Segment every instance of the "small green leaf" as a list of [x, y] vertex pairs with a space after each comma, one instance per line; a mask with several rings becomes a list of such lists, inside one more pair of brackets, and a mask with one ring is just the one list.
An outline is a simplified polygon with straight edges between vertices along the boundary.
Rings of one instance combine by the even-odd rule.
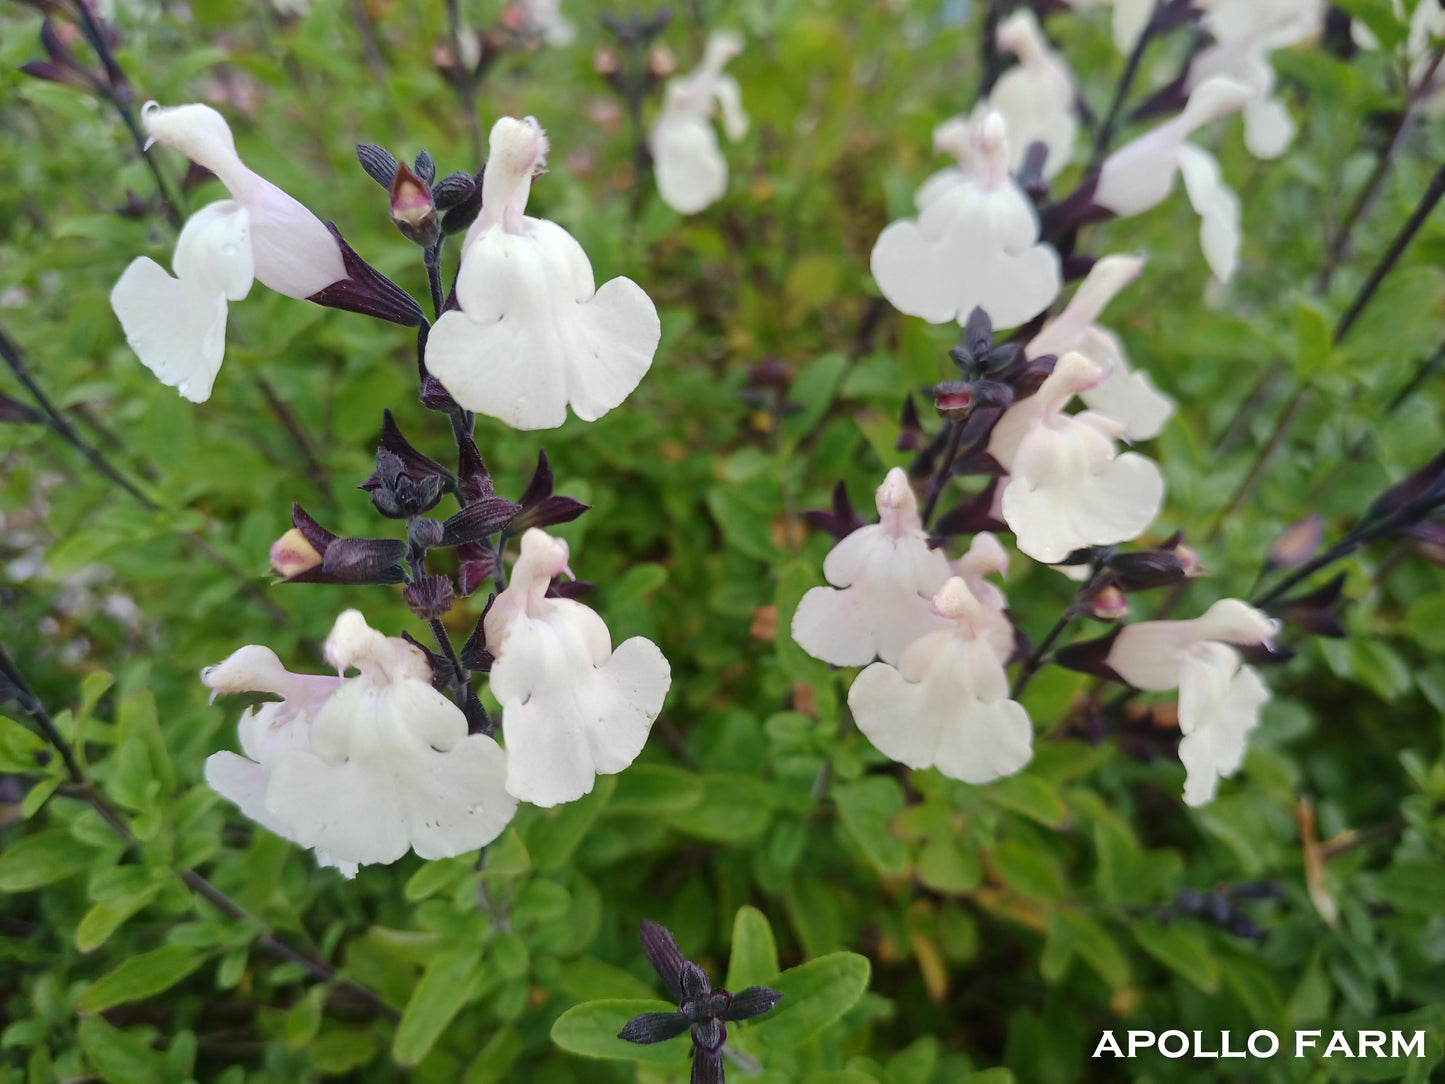
[[54, 828], [23, 838], [0, 853], [0, 891], [16, 893], [36, 889], [89, 869], [96, 860], [97, 852], [62, 828]]
[[889, 821], [907, 805], [901, 784], [891, 776], [876, 775], [835, 787], [834, 798], [842, 826], [880, 872], [886, 875], [896, 875], [902, 872], [907, 862], [907, 847], [892, 830]]
[[83, 952], [90, 952], [102, 945], [122, 924], [144, 907], [160, 892], [164, 882], [158, 880], [131, 894], [104, 899], [94, 904], [81, 919], [76, 929], [75, 942], [78, 949]]
[[392, 1046], [393, 1058], [402, 1066], [415, 1065], [425, 1057], [456, 1014], [478, 994], [479, 952], [475, 946], [465, 945], [440, 953], [428, 964], [414, 990], [398, 1025]]
[[619, 775], [616, 790], [608, 807], [608, 813], [659, 815], [677, 813], [693, 808], [701, 802], [704, 791], [703, 781], [696, 773], [667, 765], [634, 765]]
[[317, 984], [311, 987], [285, 1014], [282, 1031], [286, 1048], [293, 1051], [308, 1047], [316, 1037], [322, 1020], [323, 1006], [328, 992], [326, 986]]
[[726, 989], [736, 992], [748, 986], [764, 984], [780, 971], [776, 942], [768, 919], [762, 912], [751, 906], [742, 906], [736, 913], [733, 926], [731, 954], [725, 984]]
[[80, 1046], [90, 1064], [107, 1084], [153, 1084], [165, 1078], [164, 1060], [145, 1039], [112, 1026], [100, 1016], [86, 1016], [80, 1020], [77, 1031]]
[[76, 1006], [80, 1013], [98, 1013], [122, 1003], [139, 1000], [164, 992], [196, 971], [207, 960], [207, 954], [189, 947], [170, 944], [127, 959], [91, 984], [78, 998]]
[[1214, 958], [1196, 934], [1179, 925], [1163, 926], [1151, 921], [1142, 921], [1135, 924], [1134, 933], [1141, 946], [1154, 958], [1192, 983], [1205, 993], [1213, 994], [1217, 989], [1219, 982], [1219, 970]]
[[557, 988], [570, 997], [582, 1001], [601, 999], [646, 999], [655, 995], [654, 987], [631, 973], [593, 956], [585, 956], [564, 964], [556, 982]]
[[1060, 828], [1068, 819], [1068, 810], [1054, 786], [1035, 774], [1016, 774], [998, 780], [988, 788], [988, 797], [994, 803], [1022, 814], [1050, 828]]
[[754, 838], [766, 829], [772, 818], [773, 792], [762, 780], [752, 776], [729, 773], [710, 773], [703, 776], [704, 794], [700, 804], [670, 819], [671, 826], [683, 832], [712, 842], [727, 843], [741, 842]]
[[784, 972], [763, 984], [778, 990], [784, 996], [775, 1008], [759, 1020], [755, 1032], [759, 1042], [768, 1049], [781, 1050], [801, 1044], [835, 1021], [855, 1005], [867, 990], [871, 967], [868, 958], [854, 953], [840, 952], [824, 956]]
[[1331, 326], [1328, 318], [1317, 302], [1307, 298], [1299, 298], [1296, 302], [1294, 317], [1296, 347], [1295, 370], [1299, 377], [1308, 379], [1331, 368], [1333, 351]]
[[0, 716], [0, 771], [17, 773], [37, 770], [37, 755], [48, 745], [44, 740], [20, 724], [4, 716]]
[[535, 818], [528, 824], [525, 838], [526, 850], [534, 867], [539, 871], [550, 872], [564, 867], [599, 815], [609, 802], [617, 783], [616, 775], [597, 776], [593, 791], [579, 800], [546, 810], [539, 810]]
[[593, 1057], [681, 1067], [685, 1066], [692, 1043], [686, 1033], [676, 1038], [653, 1044], [631, 1043], [616, 1037], [627, 1021], [642, 1013], [676, 1011], [677, 1005], [655, 1000], [620, 999], [588, 1002], [570, 1009], [557, 1018], [551, 1030], [552, 1041], [567, 1052]]

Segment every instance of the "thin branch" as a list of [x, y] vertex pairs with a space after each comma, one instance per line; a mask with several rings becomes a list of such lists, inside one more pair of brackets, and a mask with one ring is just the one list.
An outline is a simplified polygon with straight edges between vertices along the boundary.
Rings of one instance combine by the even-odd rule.
[[957, 456], [965, 422], [959, 421], [949, 421], [949, 431], [944, 455], [930, 480], [921, 519], [925, 527], [929, 524], [950, 475], [951, 470]]
[[1137, 75], [1145, 50], [1155, 34], [1159, 15], [1162, 5], [1161, 0], [1155, 0], [1151, 14], [1135, 42], [1116, 87], [1109, 109], [1095, 133], [1090, 162], [1090, 169], [1098, 167], [1106, 156], [1117, 129], [1122, 109]]

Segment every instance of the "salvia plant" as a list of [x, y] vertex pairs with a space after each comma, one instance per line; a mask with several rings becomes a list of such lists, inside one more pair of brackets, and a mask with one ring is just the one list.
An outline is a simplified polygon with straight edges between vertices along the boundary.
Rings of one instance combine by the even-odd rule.
[[[0, 11], [0, 376], [0, 1081], [584, 1081], [917, 1084], [1143, 1080], [1427, 1080], [1445, 1057], [1445, 584], [1445, 455], [1442, 432], [1445, 14], [1437, 0], [1164, 0], [722, 4], [600, 10], [570, 1], [169, 3], [44, 0]], [[1260, 1032], [1284, 1038], [1278, 1057], [1243, 1044]], [[1373, 1051], [1354, 1034], [1419, 1037]], [[1179, 1055], [1153, 1036], [1193, 1036]]]

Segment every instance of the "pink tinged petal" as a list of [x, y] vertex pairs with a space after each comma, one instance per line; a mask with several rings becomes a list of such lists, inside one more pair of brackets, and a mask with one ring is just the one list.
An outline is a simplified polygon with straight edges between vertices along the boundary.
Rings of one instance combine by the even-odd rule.
[[178, 239], [173, 261], [178, 277], [174, 279], [152, 260], [143, 257], [133, 261], [114, 286], [109, 299], [130, 344], [142, 362], [166, 385], [176, 387], [185, 398], [198, 403], [208, 399], [224, 355], [227, 298], [238, 299], [247, 295], [252, 277], [249, 215], [230, 200], [208, 204], [187, 221]]
[[252, 173], [246, 184], [232, 190], [237, 200], [243, 203], [251, 213], [255, 277], [271, 290], [296, 299], [306, 299], [347, 276], [340, 246], [322, 221], [302, 204], [274, 184]]
[[523, 235], [494, 229], [478, 237], [465, 252], [456, 288], [462, 311], [445, 313], [429, 334], [425, 364], [461, 405], [523, 429], [552, 428], [565, 422], [567, 402], [583, 420], [595, 420], [627, 397], [650, 367], [661, 333], [655, 307], [639, 286], [625, 278], [613, 279], [594, 293], [591, 266], [580, 246], [564, 229], [543, 220], [527, 219]]
[[1222, 282], [1228, 282], [1236, 269], [1240, 239], [1240, 202], [1238, 196], [1224, 184], [1217, 160], [1207, 152], [1192, 144], [1186, 143], [1179, 149], [1179, 163], [1189, 200], [1201, 217], [1200, 241], [1206, 260], [1217, 279]]
[[1143, 256], [1111, 255], [1097, 260], [1060, 315], [1050, 322], [1027, 344], [1026, 353], [1031, 359], [1050, 354], [1061, 355], [1067, 351], [1080, 349], [1080, 343], [1111, 300], [1141, 273], [1145, 262]]
[[529, 696], [517, 696], [517, 681], [508, 672], [515, 664], [515, 642], [492, 669], [493, 690], [503, 705], [508, 758], [507, 791], [517, 798], [544, 807], [572, 801], [591, 791], [596, 775], [620, 772], [640, 753], [670, 685], [670, 667], [654, 643], [636, 636], [620, 645], [605, 662], [595, 667], [573, 650], [554, 651], [540, 682], [530, 683]]
[[1018, 771], [1030, 760], [1032, 731], [1026, 710], [1007, 698], [1007, 682], [1001, 662], [985, 644], [963, 640], [951, 629], [932, 634], [909, 649], [899, 669], [879, 662], [862, 671], [849, 691], [848, 702], [860, 729], [882, 753], [915, 769], [937, 766], [946, 776], [972, 783], [984, 783]]
[[713, 128], [706, 120], [691, 116], [684, 116], [674, 119], [663, 117], [653, 128], [650, 141], [659, 193], [666, 204], [681, 214], [696, 214], [721, 197], [726, 191], [728, 170]]
[[1069, 69], [1049, 47], [1032, 12], [1022, 11], [1011, 16], [998, 28], [999, 47], [1017, 55], [1021, 63], [1007, 71], [997, 80], [987, 99], [987, 108], [999, 112], [1005, 120], [1010, 150], [1009, 168], [1016, 171], [1023, 163], [1030, 143], [1042, 141], [1049, 151], [1042, 171], [1046, 178], [1052, 178], [1067, 164], [1077, 133], [1078, 124], [1074, 109], [1075, 90]]
[[483, 181], [483, 210], [464, 241], [464, 253], [475, 237], [495, 225], [501, 225], [511, 233], [522, 230], [532, 179], [544, 167], [550, 147], [546, 134], [536, 119], [530, 116], [525, 118], [501, 117], [495, 123], [489, 135], [489, 155]]
[[354, 667], [364, 675], [378, 680], [393, 681], [408, 679], [429, 683], [432, 675], [426, 658], [419, 648], [400, 638], [386, 636], [368, 625], [360, 612], [352, 608], [339, 615], [324, 645], [325, 659], [341, 673]]

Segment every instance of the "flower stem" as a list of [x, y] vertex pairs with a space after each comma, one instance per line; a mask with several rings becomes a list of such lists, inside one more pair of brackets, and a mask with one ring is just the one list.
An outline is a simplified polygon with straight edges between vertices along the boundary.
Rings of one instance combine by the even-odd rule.
[[958, 453], [964, 426], [964, 421], [950, 421], [946, 447], [944, 454], [930, 481], [921, 516], [922, 523], [927, 527], [935, 511], [939, 500], [946, 485]]
[[1145, 51], [1154, 34], [1162, 4], [1159, 0], [1155, 0], [1151, 14], [1136, 40], [1117, 83], [1112, 101], [1104, 119], [1096, 131], [1090, 161], [1090, 169], [1097, 168], [1107, 155], [1118, 126], [1122, 109], [1136, 77]]

